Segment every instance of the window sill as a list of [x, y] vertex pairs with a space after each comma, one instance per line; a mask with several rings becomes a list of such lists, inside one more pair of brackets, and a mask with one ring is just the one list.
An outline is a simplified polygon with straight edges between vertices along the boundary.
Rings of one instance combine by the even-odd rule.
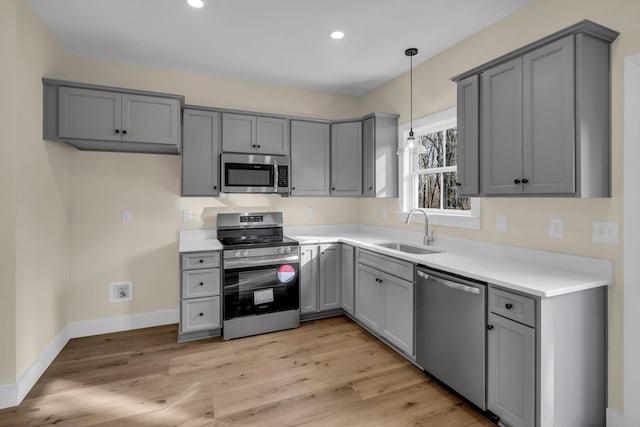
[[[439, 225], [444, 226], [480, 230], [480, 217], [476, 216], [461, 214], [431, 213], [427, 212], [430, 225]], [[424, 223], [424, 215], [414, 215], [411, 222]], [[398, 212], [398, 218], [401, 220], [406, 221], [409, 212]]]

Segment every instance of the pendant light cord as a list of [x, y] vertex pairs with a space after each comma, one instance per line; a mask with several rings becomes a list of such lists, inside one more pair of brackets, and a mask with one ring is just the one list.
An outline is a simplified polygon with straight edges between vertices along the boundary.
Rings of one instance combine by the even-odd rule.
[[410, 119], [411, 125], [410, 123], [411, 128], [411, 132], [413, 135], [412, 122], [412, 117], [413, 113], [412, 112], [413, 98], [413, 94], [412, 71], [413, 67], [412, 66], [412, 62], [413, 56], [414, 55], [410, 56]]

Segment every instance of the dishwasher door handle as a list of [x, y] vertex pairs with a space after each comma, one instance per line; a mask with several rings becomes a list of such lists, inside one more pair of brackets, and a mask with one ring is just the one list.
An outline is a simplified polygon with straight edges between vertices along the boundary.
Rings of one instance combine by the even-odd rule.
[[418, 270], [418, 276], [422, 278], [431, 280], [436, 283], [441, 284], [450, 288], [468, 293], [479, 295], [480, 293], [480, 289], [475, 287], [462, 284], [447, 280], [439, 278], [440, 277], [431, 276], [423, 272]]

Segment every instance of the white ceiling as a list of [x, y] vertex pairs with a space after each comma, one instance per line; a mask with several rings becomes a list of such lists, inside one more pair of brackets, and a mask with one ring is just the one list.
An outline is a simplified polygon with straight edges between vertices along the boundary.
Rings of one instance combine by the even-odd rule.
[[[204, 9], [193, 9], [183, 0], [28, 0], [31, 6], [68, 52], [72, 54], [195, 71], [215, 75], [355, 95], [361, 95], [408, 70], [410, 59], [403, 54], [407, 47], [418, 47], [419, 53], [414, 59], [414, 65], [422, 62], [485, 27], [514, 12], [532, 0], [207, 0]], [[344, 31], [345, 37], [338, 41], [331, 39], [328, 33], [337, 29]]]

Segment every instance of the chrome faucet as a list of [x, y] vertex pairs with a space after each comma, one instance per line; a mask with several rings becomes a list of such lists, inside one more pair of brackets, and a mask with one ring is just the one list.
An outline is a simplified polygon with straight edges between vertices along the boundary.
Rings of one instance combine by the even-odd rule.
[[428, 246], [435, 240], [433, 232], [429, 233], [429, 223], [428, 216], [425, 210], [418, 208], [412, 208], [409, 213], [405, 224], [409, 224], [412, 217], [415, 212], [420, 212], [424, 214], [425, 218], [425, 233], [423, 239], [423, 245]]

